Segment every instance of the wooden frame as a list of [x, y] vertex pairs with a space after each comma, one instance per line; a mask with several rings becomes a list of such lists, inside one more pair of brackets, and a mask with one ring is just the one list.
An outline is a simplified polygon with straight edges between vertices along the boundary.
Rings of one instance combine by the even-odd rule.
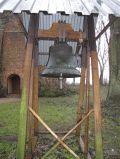
[[[38, 115], [38, 68], [36, 63], [38, 48], [38, 41], [36, 40], [45, 39], [50, 40], [54, 40], [61, 37], [63, 38], [66, 33], [65, 39], [66, 37], [70, 41], [85, 42], [83, 41], [87, 39], [85, 33], [81, 32], [74, 32], [69, 24], [58, 23], [54, 23], [51, 29], [42, 31], [38, 29], [38, 14], [31, 14], [30, 19], [29, 29], [27, 37], [27, 42], [25, 54], [24, 71], [23, 85], [22, 94], [21, 104], [20, 119], [19, 131], [17, 151], [17, 159], [32, 159], [32, 153], [34, 149], [36, 141], [37, 140], [36, 135], [38, 132], [38, 121], [46, 127], [46, 128], [58, 141], [46, 154], [43, 158], [44, 158], [60, 144], [62, 144], [74, 157], [79, 159], [79, 157], [63, 142], [69, 134], [71, 134], [76, 128], [76, 135], [79, 137], [82, 149], [86, 153], [88, 158], [90, 157], [88, 150], [88, 137], [89, 119], [89, 115], [94, 111], [95, 129], [95, 133], [96, 155], [96, 159], [103, 159], [102, 135], [101, 130], [101, 117], [100, 96], [99, 80], [98, 71], [98, 59], [96, 50], [95, 37], [95, 32], [93, 15], [87, 17], [87, 26], [88, 32], [86, 32], [88, 35], [88, 40], [86, 44], [83, 48], [82, 67], [82, 74], [80, 86], [80, 95], [78, 108], [77, 113], [77, 123], [66, 135], [61, 138], [58, 137]], [[90, 62], [90, 58], [91, 56], [92, 72], [93, 87], [94, 101], [94, 109], [89, 110], [89, 84], [90, 76], [89, 78]], [[86, 115], [83, 117], [81, 109], [83, 105], [85, 85], [85, 78], [87, 83], [86, 86]], [[83, 121], [85, 121], [86, 125], [84, 134], [85, 138], [83, 141], [80, 135], [80, 128]]]
[[[17, 153], [17, 159], [23, 159], [28, 156], [29, 156], [31, 152], [30, 151], [29, 155], [26, 156], [26, 139], [30, 140], [27, 134], [28, 134], [30, 126], [32, 126], [28, 119], [28, 106], [30, 106], [32, 104], [29, 97], [34, 98], [33, 97], [33, 93], [29, 96], [30, 89], [32, 89], [31, 92], [33, 89], [34, 88], [30, 88], [30, 82], [32, 80], [33, 76], [32, 73], [33, 75], [32, 66], [33, 68], [32, 60], [34, 56], [33, 55], [33, 51], [35, 44], [35, 39], [37, 27], [38, 21], [38, 15], [36, 14], [31, 14], [30, 19], [29, 27], [28, 32], [28, 38], [25, 53], [24, 70], [23, 86], [22, 90], [21, 107], [20, 113], [19, 130], [18, 138]], [[29, 147], [33, 146], [31, 144], [33, 143], [29, 143], [28, 146]], [[27, 139], [26, 137], [27, 135]], [[31, 147], [30, 150], [31, 151]]]
[[62, 23], [64, 22], [61, 22], [57, 23], [53, 23], [51, 28], [48, 30], [38, 30], [38, 39], [41, 40], [56, 40], [58, 38], [65, 38], [69, 41], [72, 41], [83, 42], [84, 39], [86, 39], [86, 36], [84, 32], [79, 31], [75, 31], [73, 30], [71, 25], [70, 24]]
[[92, 70], [92, 78], [93, 88], [94, 104], [94, 114], [95, 130], [95, 143], [96, 155], [96, 159], [103, 159], [103, 151], [102, 138], [102, 134], [101, 117], [101, 112], [100, 95], [100, 85], [99, 81], [98, 64], [98, 57], [96, 49], [96, 42], [94, 41], [95, 37], [94, 19], [94, 18], [93, 14], [92, 16], [91, 14], [88, 18], [88, 37], [90, 49], [91, 62]]

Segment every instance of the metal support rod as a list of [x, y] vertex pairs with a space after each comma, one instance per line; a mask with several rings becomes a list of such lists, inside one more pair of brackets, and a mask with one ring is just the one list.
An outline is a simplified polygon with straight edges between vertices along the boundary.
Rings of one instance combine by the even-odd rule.
[[[62, 141], [64, 141], [68, 136], [69, 135], [81, 124], [82, 124], [82, 123], [93, 111], [93, 109], [89, 111], [88, 114], [85, 115], [81, 120], [82, 121], [80, 121], [70, 130], [65, 134], [66, 135], [61, 138]], [[57, 143], [42, 157], [42, 159], [44, 159], [57, 147], [60, 143], [59, 142]]]
[[73, 155], [76, 159], [80, 159], [78, 155], [75, 154], [73, 150], [72, 150], [59, 138], [51, 129], [40, 117], [40, 116], [37, 115], [33, 109], [29, 107], [29, 110], [38, 120], [51, 134], [53, 137], [57, 139], [59, 143]]

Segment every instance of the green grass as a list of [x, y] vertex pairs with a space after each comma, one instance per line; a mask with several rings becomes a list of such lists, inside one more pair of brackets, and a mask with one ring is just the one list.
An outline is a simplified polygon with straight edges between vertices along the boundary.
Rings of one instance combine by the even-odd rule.
[[[15, 135], [17, 134], [18, 128], [19, 111], [20, 110], [19, 103], [9, 103], [5, 104], [1, 104], [0, 107], [0, 136]], [[10, 144], [12, 143], [0, 143], [0, 159], [7, 159], [9, 154], [16, 148], [16, 144], [14, 143]]]
[[[39, 100], [39, 113], [40, 115], [47, 124], [54, 130], [68, 130], [75, 124], [76, 120], [76, 114], [78, 102], [79, 95], [78, 94], [74, 95], [61, 97], [52, 98], [48, 97], [41, 97]], [[120, 122], [120, 118], [119, 113], [120, 109], [120, 105], [118, 102], [118, 106], [114, 107], [106, 106], [103, 102], [102, 106], [103, 124], [103, 129], [104, 149], [105, 159], [112, 159], [109, 154], [111, 154], [112, 149], [114, 149], [116, 154], [120, 154]], [[14, 102], [16, 103], [12, 103], [0, 104], [0, 136], [13, 135], [17, 135], [18, 131], [20, 106], [20, 102]], [[16, 143], [7, 143], [4, 142], [0, 143], [0, 159], [7, 159], [9, 154], [12, 152], [13, 153], [16, 149]], [[50, 156], [47, 157], [50, 159], [59, 159], [62, 154], [62, 159], [75, 159], [67, 152], [63, 148], [59, 147], [57, 147], [59, 148], [53, 152]], [[90, 148], [93, 153], [94, 151], [94, 137], [93, 133], [94, 129], [93, 119], [93, 115], [91, 115], [92, 117], [90, 121]], [[67, 140], [67, 143], [73, 150], [79, 154], [79, 149], [75, 138], [74, 137], [69, 140]], [[106, 97], [107, 93], [107, 87], [102, 87], [101, 90], [101, 101], [104, 101]], [[90, 104], [92, 108], [93, 102], [93, 100], [92, 93], [90, 93], [91, 95]], [[40, 129], [45, 130], [41, 125], [40, 123]]]
[[[48, 97], [48, 98], [43, 97], [39, 99], [39, 111], [41, 116], [48, 124], [53, 130], [65, 130], [69, 129], [75, 124], [76, 118], [76, 111], [78, 100], [78, 95], [72, 95], [74, 96], [66, 97], [62, 97], [52, 98]], [[18, 102], [14, 103], [10, 103], [0, 104], [0, 136], [13, 135], [17, 135], [18, 131], [19, 116], [20, 108], [20, 103]], [[6, 143], [1, 143], [0, 146], [0, 159], [7, 159], [8, 154], [16, 147], [16, 144]], [[44, 129], [40, 124], [40, 128], [43, 130]]]
[[18, 127], [19, 112], [20, 108], [20, 104], [16, 102], [17, 103], [13, 103], [1, 104], [0, 107], [0, 136], [7, 135], [12, 135], [17, 133]]
[[76, 116], [78, 100], [78, 95], [74, 95], [69, 97], [64, 96], [66, 97], [49, 98], [44, 98], [46, 97], [40, 98], [40, 102], [39, 111], [42, 118], [48, 123], [50, 127], [56, 130], [59, 129], [59, 130], [63, 130], [67, 129], [73, 125], [75, 125], [74, 124], [76, 120]]

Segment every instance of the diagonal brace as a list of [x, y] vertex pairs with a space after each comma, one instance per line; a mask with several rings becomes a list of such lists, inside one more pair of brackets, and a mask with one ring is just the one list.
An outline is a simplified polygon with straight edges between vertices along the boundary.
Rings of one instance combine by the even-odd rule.
[[31, 113], [37, 118], [40, 123], [41, 121], [41, 123], [52, 135], [52, 136], [56, 138], [61, 145], [62, 143], [62, 146], [70, 152], [76, 159], [80, 159], [78, 155], [77, 156], [73, 150], [72, 150], [60, 139], [51, 129], [40, 117], [41, 116], [38, 116], [34, 110], [30, 107], [28, 108]]
[[[65, 136], [63, 136], [61, 140], [64, 141], [68, 135], [70, 135], [82, 122], [86, 120], [87, 117], [88, 119], [88, 116], [95, 110], [91, 109], [88, 113], [88, 114], [85, 115], [82, 119], [83, 120], [81, 120], [70, 130], [68, 132]], [[58, 142], [41, 158], [43, 159], [49, 155], [60, 143]]]

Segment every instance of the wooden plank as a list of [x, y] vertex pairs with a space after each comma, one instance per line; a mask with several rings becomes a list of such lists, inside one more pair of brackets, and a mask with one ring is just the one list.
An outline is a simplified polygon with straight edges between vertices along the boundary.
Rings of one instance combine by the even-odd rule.
[[[82, 118], [82, 110], [84, 98], [84, 94], [85, 84], [85, 77], [86, 63], [86, 48], [83, 48], [82, 59], [82, 64], [81, 73], [80, 86], [80, 90], [79, 88], [80, 93], [79, 98], [79, 102], [77, 108], [77, 124]], [[76, 136], [80, 137], [80, 126], [81, 128], [80, 124], [76, 129]]]
[[19, 159], [24, 159], [25, 155], [26, 136], [27, 126], [27, 115], [28, 99], [29, 93], [30, 77], [30, 72], [32, 61], [32, 56], [34, 44], [35, 38], [35, 25], [36, 21], [37, 17], [36, 19], [36, 14], [31, 14], [30, 19], [28, 34], [28, 39], [26, 47], [25, 54], [24, 68], [23, 71], [24, 69], [23, 86], [22, 91], [21, 106], [20, 111], [19, 128], [18, 138], [17, 151], [16, 158]]
[[[87, 53], [87, 64], [86, 79], [86, 115], [89, 111], [90, 107], [89, 99], [90, 101], [90, 52], [89, 45], [87, 45], [87, 51], [86, 49]], [[84, 152], [87, 153], [88, 153], [88, 142], [89, 138], [88, 140], [89, 133], [88, 135], [89, 127], [89, 115], [87, 119], [86, 118], [85, 127], [84, 137], [84, 141], [85, 145], [84, 143], [85, 148], [84, 146]]]
[[[78, 143], [80, 143], [80, 147], [83, 152], [84, 152], [84, 149], [85, 145], [83, 140], [81, 136], [80, 138], [80, 142]], [[92, 158], [89, 152], [87, 152], [87, 159], [92, 159]]]
[[30, 112], [34, 115], [43, 126], [48, 130], [55, 139], [57, 139], [60, 144], [74, 156], [75, 158], [80, 159], [79, 156], [76, 155], [74, 151], [72, 151], [60, 138], [53, 132], [55, 131], [52, 131], [50, 127], [42, 120], [40, 116], [37, 115], [33, 109], [29, 107]]
[[[34, 108], [34, 105], [39, 103], [36, 103], [39, 101], [37, 99], [39, 97], [35, 94], [36, 92], [35, 87], [33, 87], [37, 84], [37, 87], [38, 85], [35, 80], [33, 79], [35, 79], [34, 74], [36, 77], [35, 71], [34, 73], [35, 67], [38, 68], [38, 67], [37, 63], [38, 59], [36, 56], [36, 55], [38, 51], [38, 41], [36, 41], [36, 39], [38, 28], [38, 15], [36, 15], [36, 21], [34, 31], [34, 44], [33, 49], [32, 62], [30, 76], [30, 81], [29, 92], [28, 107]], [[28, 159], [32, 158], [32, 154], [34, 151], [35, 146], [37, 141], [36, 137], [34, 136], [35, 132], [34, 126], [35, 122], [34, 123], [34, 118], [30, 112], [28, 110], [28, 116], [27, 127], [28, 125], [27, 133], [28, 131], [27, 137], [28, 145], [27, 143], [26, 153], [26, 157], [24, 158]], [[37, 97], [37, 98], [35, 98], [36, 95]], [[37, 89], [38, 91], [38, 86]], [[37, 100], [36, 102], [35, 100], [36, 100]]]
[[[61, 139], [63, 142], [77, 127], [81, 124], [83, 123], [81, 122], [85, 122], [84, 121], [93, 111], [93, 109], [89, 111], [88, 114], [85, 115], [75, 126], [64, 135]], [[59, 142], [57, 143], [53, 146], [52, 147], [52, 148], [41, 158], [44, 159], [57, 147], [60, 143]]]
[[92, 74], [93, 91], [94, 101], [94, 112], [95, 128], [95, 143], [96, 155], [96, 159], [103, 159], [103, 151], [102, 138], [102, 134], [101, 117], [101, 112], [100, 95], [100, 85], [99, 81], [98, 66], [98, 56], [96, 50], [96, 44], [94, 40], [95, 36], [94, 19], [93, 15], [90, 15], [88, 18], [88, 28], [89, 40], [91, 55]]
[[[55, 131], [54, 130], [55, 134], [59, 134], [62, 135], [63, 133], [63, 135], [67, 133], [69, 131]], [[39, 131], [37, 134], [39, 135], [40, 134], [51, 134], [47, 131]], [[73, 133], [74, 133], [74, 132], [73, 131]]]
[[28, 37], [28, 34], [26, 29], [23, 23], [23, 22], [22, 18], [20, 14], [16, 14], [16, 15], [18, 18], [24, 31], [24, 34], [27, 40]]
[[70, 24], [62, 23], [53, 23], [51, 28], [48, 30], [39, 30], [38, 33], [38, 38], [42, 40], [54, 40], [58, 38], [63, 37], [67, 39], [69, 41], [80, 41], [80, 43], [82, 39], [82, 41], [86, 38], [85, 33], [84, 33], [80, 31], [75, 31], [73, 30], [71, 25]]
[[[34, 61], [34, 76], [33, 91], [33, 109], [38, 115], [39, 111], [38, 108], [39, 110], [39, 106], [38, 91], [38, 78], [39, 80], [38, 73], [38, 61], [37, 63], [38, 59], [38, 41], [35, 46]], [[38, 121], [34, 116], [34, 134], [35, 136], [38, 132]]]

